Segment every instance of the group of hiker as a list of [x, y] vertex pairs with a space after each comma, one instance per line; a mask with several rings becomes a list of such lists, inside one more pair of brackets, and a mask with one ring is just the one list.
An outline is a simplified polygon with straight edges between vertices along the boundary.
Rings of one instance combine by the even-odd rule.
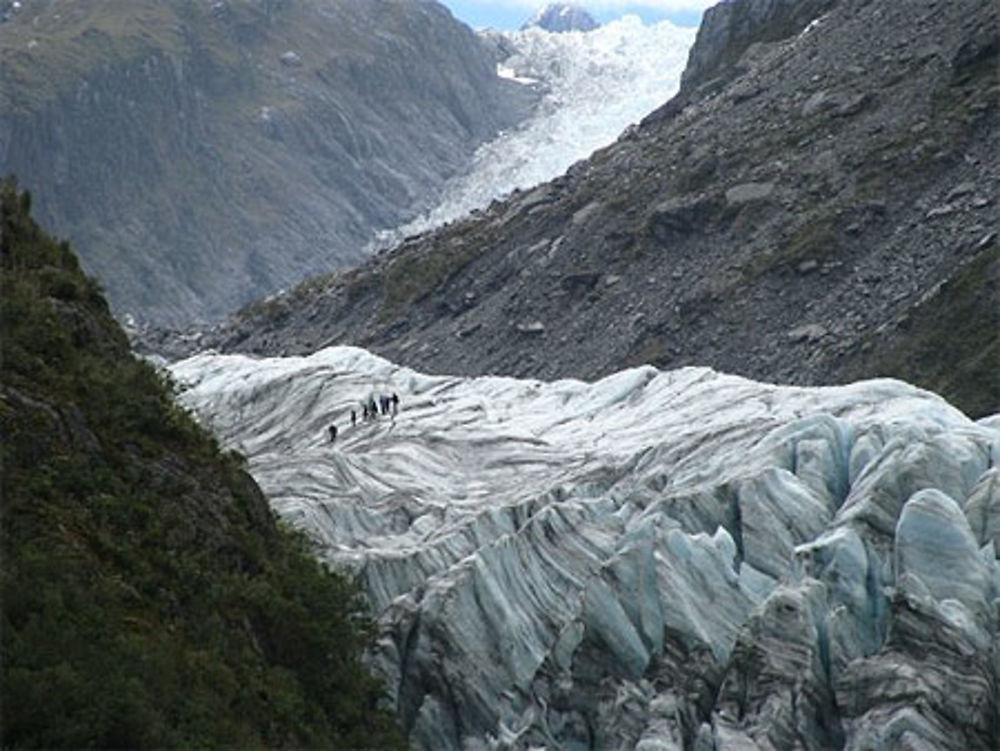
[[[394, 418], [398, 412], [399, 398], [395, 392], [390, 395], [379, 394], [377, 403], [374, 395], [370, 395], [367, 402], [362, 401], [362, 421], [366, 422], [377, 420], [380, 415], [390, 415]], [[329, 437], [332, 444], [336, 439], [339, 431], [335, 423], [329, 426]], [[356, 410], [352, 409], [350, 413], [350, 422], [352, 427], [356, 426], [358, 419]]]

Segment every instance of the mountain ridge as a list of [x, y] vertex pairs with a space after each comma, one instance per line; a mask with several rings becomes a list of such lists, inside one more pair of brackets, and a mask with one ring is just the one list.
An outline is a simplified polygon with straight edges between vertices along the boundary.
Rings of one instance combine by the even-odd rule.
[[552, 3], [539, 10], [520, 27], [522, 31], [532, 28], [537, 28], [554, 33], [561, 33], [573, 31], [584, 32], [595, 30], [599, 25], [587, 11], [579, 5], [568, 3]]
[[218, 319], [240, 305], [299, 282], [310, 274], [363, 259], [363, 248], [376, 228], [391, 227], [422, 209], [435, 190], [468, 159], [477, 144], [518, 121], [533, 103], [531, 91], [496, 76], [492, 57], [475, 35], [438, 3], [391, 0], [362, 5], [342, 0], [226, 0], [219, 2], [92, 0], [28, 0], [12, 19], [0, 25], [0, 172], [13, 173], [36, 194], [39, 219], [55, 233], [72, 238], [88, 271], [100, 275], [118, 315], [175, 326]]
[[[752, 377], [798, 383], [834, 383], [864, 376], [896, 375], [940, 391], [975, 416], [997, 411], [1000, 395], [994, 374], [1000, 353], [998, 309], [998, 192], [997, 21], [995, 7], [967, 0], [944, 7], [915, 1], [905, 6], [844, 0], [781, 42], [746, 43], [732, 77], [717, 90], [687, 91], [611, 145], [548, 184], [517, 194], [443, 230], [411, 239], [360, 268], [313, 280], [307, 288], [258, 304], [198, 339], [196, 346], [269, 354], [309, 352], [330, 343], [354, 343], [433, 372], [551, 377], [598, 377], [623, 365], [647, 362], [663, 367], [703, 364]], [[969, 317], [950, 317], [925, 314], [964, 305]]]

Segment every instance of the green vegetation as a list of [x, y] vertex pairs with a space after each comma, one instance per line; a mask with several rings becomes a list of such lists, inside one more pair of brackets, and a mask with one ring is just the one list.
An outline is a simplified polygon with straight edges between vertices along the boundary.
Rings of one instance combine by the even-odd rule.
[[300, 536], [280, 528], [238, 455], [225, 453], [173, 400], [169, 384], [149, 365], [133, 357], [96, 284], [81, 273], [70, 247], [50, 240], [29, 217], [30, 197], [8, 180], [0, 186], [0, 458], [3, 482], [0, 503], [2, 634], [0, 641], [0, 744], [5, 748], [272, 748], [405, 748], [391, 715], [382, 708], [383, 691], [360, 661], [374, 634], [356, 582], [319, 565]]
[[[16, 115], [28, 115], [59, 98], [78, 94], [81, 81], [107, 74], [110, 70], [130, 68], [148, 73], [147, 66], [158, 57], [161, 62], [170, 57], [185, 60], [217, 76], [212, 93], [218, 97], [248, 84], [250, 72], [236, 44], [228, 37], [227, 30], [198, 5], [172, 2], [109, 2], [105, 0], [91, 0], [66, 6], [55, 14], [48, 8], [25, 7], [15, 19], [5, 25], [3, 39], [0, 43], [0, 67], [5, 85], [0, 93], [0, 102], [6, 111]], [[250, 4], [237, 4], [233, 11], [241, 16], [256, 16]], [[199, 35], [196, 39], [184, 27], [198, 28]]]
[[932, 297], [916, 308], [898, 330], [892, 331], [888, 339], [876, 336], [869, 339], [866, 348], [845, 364], [840, 373], [841, 380], [880, 376], [897, 377], [938, 393], [974, 419], [1000, 411], [1000, 248], [995, 240]]
[[632, 351], [625, 361], [626, 367], [636, 367], [648, 364], [661, 368], [668, 367], [670, 359], [670, 349], [667, 339], [660, 335], [649, 335], [638, 342], [633, 346]]
[[793, 268], [802, 261], [813, 260], [819, 262], [837, 258], [840, 250], [833, 217], [825, 214], [819, 214], [811, 217], [798, 226], [785, 241], [775, 248], [770, 249], [755, 256], [744, 265], [742, 272], [746, 278], [751, 279], [773, 270], [784, 268]]
[[955, 69], [952, 81], [947, 85], [934, 88], [930, 93], [928, 118], [916, 122], [904, 121], [869, 140], [863, 158], [859, 159], [858, 196], [862, 198], [878, 198], [885, 194], [894, 176], [903, 169], [912, 180], [933, 169], [936, 164], [960, 159], [968, 142], [976, 137], [978, 129], [987, 126], [989, 116], [1000, 102], [1000, 76], [996, 65], [997, 57], [994, 53], [976, 57]]
[[414, 253], [393, 260], [386, 270], [382, 302], [378, 316], [379, 321], [384, 323], [392, 318], [395, 313], [439, 288], [471, 262], [481, 249], [489, 245], [489, 238], [483, 239], [481, 232], [473, 243], [463, 239], [433, 248], [430, 252]]

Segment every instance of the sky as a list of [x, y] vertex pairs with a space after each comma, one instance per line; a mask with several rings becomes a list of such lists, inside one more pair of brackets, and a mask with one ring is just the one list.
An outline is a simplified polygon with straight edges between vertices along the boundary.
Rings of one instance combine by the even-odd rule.
[[[720, 0], [576, 0], [576, 4], [584, 8], [600, 23], [605, 23], [628, 13], [639, 15], [647, 24], [666, 19], [683, 26], [698, 26], [704, 9], [716, 3]], [[549, 4], [549, 0], [439, 0], [449, 8], [454, 16], [474, 28], [490, 27], [502, 30], [516, 29], [537, 10]]]

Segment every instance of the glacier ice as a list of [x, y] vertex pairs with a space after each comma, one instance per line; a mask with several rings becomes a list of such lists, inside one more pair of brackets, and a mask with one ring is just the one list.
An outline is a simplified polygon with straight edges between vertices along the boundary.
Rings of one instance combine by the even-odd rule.
[[[649, 367], [630, 369], [594, 383], [421, 375], [359, 349], [336, 346], [305, 357], [260, 359], [203, 354], [171, 366], [185, 402], [229, 447], [239, 449], [279, 515], [309, 533], [321, 558], [358, 571], [381, 627], [372, 663], [383, 676], [414, 744], [425, 749], [550, 748], [890, 748], [903, 737], [938, 748], [988, 748], [996, 745], [1000, 518], [1000, 422], [973, 422], [935, 395], [889, 379], [828, 388], [782, 387], [690, 367], [664, 373]], [[400, 413], [350, 427], [349, 411], [379, 392], [400, 395]], [[331, 445], [325, 429], [334, 421], [342, 430]]]
[[526, 189], [557, 177], [578, 161], [614, 141], [629, 125], [636, 123], [670, 98], [677, 90], [696, 29], [676, 26], [667, 21], [646, 26], [632, 14], [589, 32], [551, 33], [538, 28], [503, 33], [504, 45], [515, 52], [498, 66], [498, 75], [525, 83], [538, 85], [545, 92], [534, 114], [518, 128], [502, 133], [476, 150], [470, 168], [446, 184], [435, 207], [402, 227], [381, 233], [372, 247], [389, 247], [404, 237], [422, 232], [459, 218], [516, 189]]

